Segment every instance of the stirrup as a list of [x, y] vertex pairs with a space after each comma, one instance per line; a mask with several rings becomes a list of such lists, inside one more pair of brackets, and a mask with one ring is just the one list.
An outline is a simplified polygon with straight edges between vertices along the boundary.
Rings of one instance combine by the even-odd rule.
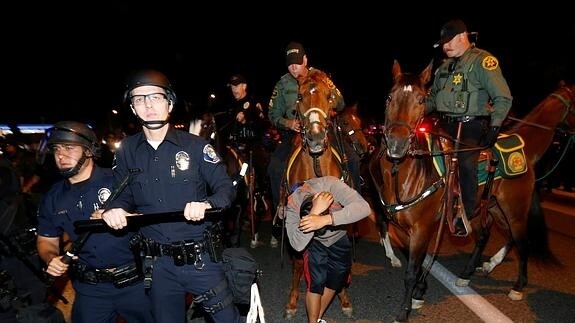
[[[456, 217], [454, 221], [454, 230], [453, 235], [457, 237], [465, 237], [469, 235], [472, 231], [472, 228], [470, 223], [465, 214], [464, 214], [460, 217]], [[460, 225], [456, 224], [460, 219], [463, 225], [463, 229]]]

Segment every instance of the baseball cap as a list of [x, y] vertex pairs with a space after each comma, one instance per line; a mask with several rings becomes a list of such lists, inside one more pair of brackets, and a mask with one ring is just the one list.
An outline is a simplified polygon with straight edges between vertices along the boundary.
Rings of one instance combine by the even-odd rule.
[[457, 35], [466, 31], [467, 31], [466, 25], [462, 20], [458, 19], [454, 19], [449, 21], [444, 24], [441, 30], [440, 35], [440, 40], [433, 45], [434, 49], [450, 41]]
[[292, 41], [287, 45], [286, 50], [286, 65], [297, 64], [299, 64], [298, 65], [303, 63], [303, 58], [305, 54], [305, 51], [302, 44], [297, 42]]
[[242, 83], [246, 83], [247, 85], [247, 81], [243, 75], [239, 74], [234, 74], [236, 75], [232, 75], [228, 84], [227, 85], [229, 86], [234, 85], [234, 86], [238, 85]]

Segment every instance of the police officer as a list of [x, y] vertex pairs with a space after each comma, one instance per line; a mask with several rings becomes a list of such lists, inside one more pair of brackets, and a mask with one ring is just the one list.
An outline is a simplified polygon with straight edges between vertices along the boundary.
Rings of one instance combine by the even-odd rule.
[[213, 207], [225, 208], [230, 206], [235, 197], [235, 190], [223, 164], [213, 148], [202, 138], [170, 127], [169, 118], [176, 101], [176, 96], [167, 77], [157, 70], [142, 70], [134, 73], [128, 80], [124, 97], [142, 127], [142, 132], [126, 137], [115, 154], [114, 173], [119, 179], [135, 168], [141, 171], [116, 200], [111, 203], [111, 209], [103, 213], [102, 218], [113, 229], [123, 229], [127, 224], [127, 217], [136, 214], [183, 211], [186, 222], [155, 223], [141, 228], [145, 275], [150, 275], [152, 306], [155, 322], [185, 322], [185, 296], [188, 291], [215, 322], [237, 322], [241, 320], [238, 310], [232, 303], [232, 296], [226, 282], [222, 264], [213, 260], [215, 256], [208, 247], [212, 235], [217, 227], [210, 217], [205, 217], [205, 210]]
[[[279, 131], [281, 135], [281, 140], [272, 154], [268, 168], [272, 193], [274, 209], [278, 206], [280, 197], [279, 194], [289, 155], [292, 148], [292, 138], [300, 131], [301, 123], [296, 117], [298, 94], [298, 79], [304, 78], [311, 69], [308, 65], [308, 59], [302, 44], [297, 42], [290, 42], [286, 48], [285, 54], [288, 73], [284, 74], [276, 84], [269, 103], [269, 107], [268, 116], [272, 123]], [[359, 158], [354, 158], [354, 154], [348, 154], [349, 162], [349, 169], [352, 174], [357, 189], [359, 189]], [[336, 101], [335, 112], [339, 112], [343, 110], [345, 106], [343, 97], [338, 89], [334, 86], [333, 91], [333, 95]]]
[[[232, 75], [228, 84], [233, 97], [232, 110], [235, 117], [230, 138], [232, 146], [236, 148], [241, 155], [243, 160], [250, 162], [250, 153], [251, 155], [251, 166], [255, 172], [254, 194], [258, 204], [265, 205], [264, 200], [264, 195], [269, 191], [266, 170], [269, 163], [269, 152], [264, 148], [263, 141], [264, 135], [269, 127], [269, 121], [265, 116], [263, 107], [248, 91], [248, 83], [245, 77], [240, 74]], [[253, 230], [250, 243], [250, 247], [254, 248], [263, 244], [259, 239], [258, 228], [259, 230], [259, 218], [253, 209]]]
[[[101, 215], [101, 208], [112, 192], [114, 181], [112, 170], [101, 168], [95, 165], [94, 159], [98, 157], [100, 149], [96, 135], [87, 125], [73, 121], [63, 121], [57, 123], [46, 132], [47, 143], [54, 155], [55, 162], [63, 179], [53, 185], [42, 201], [38, 215], [38, 232], [37, 247], [40, 256], [47, 265], [46, 273], [56, 277], [63, 276], [70, 267], [60, 254], [61, 247], [60, 242], [61, 236], [66, 232], [73, 241], [78, 238], [73, 223], [77, 220], [84, 220]], [[152, 322], [149, 299], [145, 292], [142, 275], [138, 273], [133, 254], [129, 249], [128, 243], [133, 234], [125, 231], [110, 233], [91, 233], [77, 254], [77, 260], [73, 264], [71, 274], [76, 295], [72, 311], [72, 322], [116, 322], [119, 315], [129, 322]]]
[[[503, 75], [497, 59], [487, 51], [477, 48], [469, 40], [466, 26], [462, 20], [451, 20], [444, 24], [441, 30], [441, 38], [433, 47], [442, 47], [443, 52], [447, 57], [435, 72], [435, 77], [427, 103], [426, 112], [437, 111], [441, 116], [440, 125], [453, 138], [457, 140], [459, 149], [476, 148], [480, 146], [494, 146], [499, 130], [511, 107], [512, 99], [508, 85]], [[462, 202], [464, 206], [465, 214], [463, 218], [457, 217], [455, 223], [456, 230], [454, 234], [464, 236], [471, 231], [466, 217], [473, 217], [477, 198], [477, 161], [480, 153], [480, 149], [457, 153], [458, 160]], [[458, 129], [462, 129], [458, 137]]]

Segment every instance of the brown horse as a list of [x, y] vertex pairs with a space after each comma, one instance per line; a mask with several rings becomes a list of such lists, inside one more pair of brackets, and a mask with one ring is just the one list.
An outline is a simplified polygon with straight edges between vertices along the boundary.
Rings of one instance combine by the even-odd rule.
[[[538, 204], [538, 199], [532, 198], [535, 185], [535, 165], [541, 158], [552, 142], [556, 131], [566, 132], [571, 136], [575, 136], [575, 84], [567, 85], [562, 83], [560, 87], [544, 99], [527, 115], [522, 119], [509, 118], [518, 122], [509, 132], [519, 135], [523, 139], [525, 156], [527, 167], [526, 172], [519, 177], [510, 179], [504, 178], [498, 179], [494, 183], [489, 209], [489, 216], [485, 219], [477, 218], [472, 221], [473, 228], [476, 232], [476, 245], [466, 267], [459, 276], [456, 285], [461, 286], [468, 286], [470, 277], [476, 270], [487, 274], [491, 272], [504, 258], [514, 245], [519, 255], [518, 274], [517, 279], [508, 295], [513, 300], [523, 300], [523, 290], [528, 281], [527, 270], [528, 255], [533, 255], [548, 262], [554, 259], [548, 248], [546, 237], [546, 226], [542, 218], [538, 224], [533, 216], [541, 216]], [[487, 262], [480, 264], [482, 254], [490, 236], [490, 230], [493, 220], [502, 228], [507, 240], [506, 245]]]
[[438, 220], [437, 213], [442, 201], [443, 189], [443, 180], [440, 174], [434, 170], [432, 158], [421, 158], [410, 154], [410, 150], [421, 150], [427, 147], [424, 136], [416, 130], [423, 118], [427, 91], [427, 84], [431, 77], [431, 63], [420, 75], [403, 74], [398, 61], [393, 64], [393, 75], [394, 83], [389, 95], [385, 112], [385, 130], [379, 151], [374, 152], [370, 161], [369, 169], [378, 197], [389, 220], [392, 224], [389, 229], [394, 242], [402, 249], [408, 261], [404, 285], [405, 289], [400, 314], [396, 317], [396, 321], [406, 321], [412, 306], [412, 297], [422, 296], [426, 288], [422, 264]]
[[[297, 105], [297, 116], [300, 120], [302, 127], [301, 136], [294, 137], [293, 148], [286, 172], [285, 184], [282, 189], [284, 191], [282, 201], [287, 198], [286, 192], [296, 184], [311, 178], [329, 175], [342, 178], [345, 172], [342, 168], [342, 161], [346, 156], [339, 153], [343, 148], [336, 150], [332, 142], [337, 142], [339, 147], [345, 140], [360, 154], [364, 154], [367, 150], [367, 141], [361, 131], [361, 124], [354, 109], [347, 109], [335, 118], [331, 117], [335, 103], [331, 93], [333, 85], [326, 74], [318, 70], [311, 70], [305, 78], [299, 80], [299, 99]], [[289, 299], [285, 307], [286, 318], [292, 318], [297, 310], [297, 303], [299, 296], [299, 287], [303, 271], [303, 263], [302, 254], [290, 249], [292, 257], [292, 278]], [[353, 311], [346, 288], [338, 294], [344, 315], [350, 317]]]
[[[442, 224], [448, 209], [445, 205], [451, 189], [444, 189], [445, 180], [434, 165], [438, 161], [428, 156], [454, 153], [450, 151], [442, 152], [442, 147], [434, 140], [435, 144], [429, 144], [426, 136], [416, 130], [423, 119], [428, 82], [431, 76], [431, 64], [419, 75], [403, 74], [397, 61], [392, 68], [394, 83], [387, 101], [385, 130], [380, 153], [370, 164], [373, 179], [377, 184], [379, 197], [392, 224], [390, 231], [394, 241], [404, 252], [408, 261], [405, 279], [405, 290], [400, 310], [395, 321], [407, 321], [411, 309], [420, 307], [423, 303], [423, 296], [427, 287], [425, 280], [428, 272], [421, 266], [438, 223]], [[466, 283], [479, 263], [494, 221], [502, 228], [509, 242], [498, 255], [499, 260], [513, 246], [517, 247], [519, 258], [518, 278], [509, 296], [513, 299], [521, 299], [521, 293], [527, 282], [527, 241], [537, 241], [542, 255], [549, 254], [546, 238], [546, 227], [540, 213], [528, 212], [536, 207], [532, 202], [534, 183], [534, 165], [550, 144], [555, 128], [561, 123], [572, 132], [575, 125], [575, 113], [573, 109], [573, 86], [560, 88], [540, 104], [513, 131], [523, 137], [527, 166], [526, 173], [512, 179], [499, 178], [494, 181], [491, 191], [479, 192], [482, 197], [487, 196], [489, 204], [480, 204], [487, 211], [472, 220], [473, 230], [476, 240], [476, 247], [458, 283], [462, 285]], [[528, 226], [528, 221], [540, 221], [538, 226]], [[436, 235], [441, 236], [443, 224]]]

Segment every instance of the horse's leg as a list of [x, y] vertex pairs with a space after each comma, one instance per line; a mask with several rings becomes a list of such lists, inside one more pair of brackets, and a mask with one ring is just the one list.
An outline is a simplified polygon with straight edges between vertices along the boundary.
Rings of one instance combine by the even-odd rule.
[[480, 272], [486, 275], [487, 275], [492, 272], [495, 268], [497, 266], [502, 263], [502, 262], [514, 244], [510, 242], [506, 244], [497, 252], [497, 253], [492, 256], [488, 262], [483, 262], [482, 266], [477, 268], [476, 269], [477, 272]]
[[353, 314], [353, 309], [348, 292], [347, 291], [347, 287], [345, 287], [338, 293], [338, 297], [340, 301], [341, 305], [342, 312], [346, 317], [351, 318]]
[[518, 276], [516, 281], [513, 287], [508, 294], [508, 297], [512, 300], [523, 300], [523, 288], [527, 285], [528, 279], [527, 273], [528, 269], [528, 258], [529, 254], [528, 249], [528, 242], [525, 233], [523, 233], [523, 236], [517, 236], [516, 238], [514, 233], [515, 244], [516, 245], [519, 258], [518, 269]]
[[381, 220], [379, 236], [380, 234], [380, 243], [384, 248], [386, 257], [390, 260], [392, 267], [398, 268], [401, 267], [401, 260], [396, 256], [392, 247], [387, 226], [387, 222]]
[[[410, 312], [412, 308], [414, 292], [422, 272], [422, 266], [427, 249], [427, 243], [429, 240], [428, 233], [419, 231], [413, 231], [410, 236], [409, 254], [407, 267], [405, 272], [404, 285], [404, 296], [399, 313], [396, 317], [395, 322], [407, 322]], [[422, 299], [420, 299], [415, 303], [422, 304]], [[419, 292], [423, 292], [422, 288]], [[424, 296], [420, 294], [419, 297]]]
[[[509, 292], [508, 297], [513, 300], [519, 300], [523, 299], [523, 288], [528, 284], [528, 258], [530, 254], [540, 259], [551, 260], [547, 237], [547, 228], [539, 197], [536, 191], [533, 191], [529, 205], [529, 208], [522, 213], [520, 210], [514, 209], [515, 213], [510, 213], [510, 217], [514, 219], [510, 221], [510, 229], [513, 241], [515, 241], [519, 257], [518, 277], [511, 291]], [[532, 243], [531, 250], [529, 250], [528, 243]]]
[[457, 281], [456, 279], [455, 285], [461, 287], [468, 286], [470, 281], [471, 276], [474, 274], [480, 263], [482, 255], [491, 235], [491, 229], [493, 222], [493, 218], [490, 212], [488, 212], [485, 220], [481, 219], [480, 217], [476, 217], [473, 221], [478, 222], [482, 222], [479, 231], [475, 228], [472, 230], [476, 232], [475, 235], [475, 245], [471, 255], [467, 262], [467, 263], [463, 270], [459, 275]]
[[297, 304], [299, 297], [299, 293], [300, 281], [303, 274], [303, 255], [300, 253], [292, 252], [296, 253], [292, 257], [292, 277], [289, 296], [288, 302], [285, 307], [285, 315], [286, 319], [290, 319], [294, 317], [297, 310]]
[[419, 274], [418, 275], [420, 278], [417, 283], [414, 290], [412, 298], [412, 304], [411, 308], [414, 309], [418, 309], [422, 307], [424, 303], [423, 299], [424, 295], [427, 290], [427, 283], [426, 279], [422, 277], [423, 273], [423, 267], [420, 267], [421, 269]]

